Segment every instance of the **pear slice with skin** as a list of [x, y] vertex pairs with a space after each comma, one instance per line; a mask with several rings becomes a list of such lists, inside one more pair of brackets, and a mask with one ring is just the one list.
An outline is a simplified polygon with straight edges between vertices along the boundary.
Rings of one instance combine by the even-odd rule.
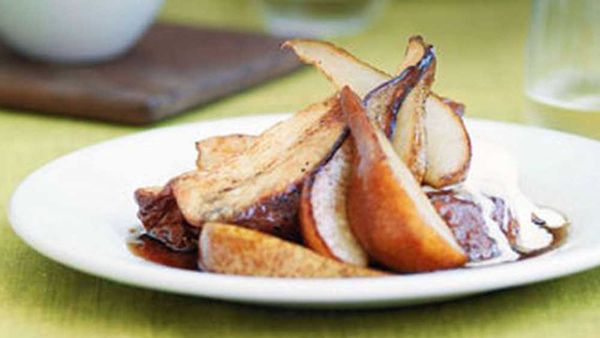
[[[392, 140], [394, 148], [409, 167], [420, 183], [425, 175], [426, 165], [426, 136], [424, 122], [424, 113], [423, 103], [429, 93], [429, 88], [433, 79], [433, 74], [435, 70], [435, 58], [432, 51], [431, 46], [426, 45], [421, 37], [417, 36], [411, 38], [407, 47], [403, 64], [403, 68], [398, 77], [371, 87], [374, 88], [364, 95], [366, 105], [376, 107], [371, 117], [379, 120], [378, 124]], [[318, 49], [321, 62], [316, 62], [317, 66], [330, 65], [330, 74], [325, 73], [330, 79], [343, 74], [352, 65], [356, 65], [356, 78], [351, 86], [363, 92], [371, 82], [368, 76], [371, 68], [366, 64], [353, 57], [348, 53], [329, 44], [325, 44], [328, 48]], [[335, 55], [343, 55], [338, 64], [334, 63]], [[294, 43], [290, 41], [285, 45], [293, 48]], [[415, 68], [418, 64], [422, 66], [421, 70]], [[376, 74], [382, 76], [382, 71]], [[403, 84], [408, 81], [408, 85]]]
[[347, 197], [347, 209], [350, 228], [365, 251], [379, 264], [398, 272], [421, 272], [460, 267], [468, 261], [467, 256], [454, 238], [451, 231], [432, 205], [418, 183], [405, 165], [395, 153], [389, 141], [381, 131], [371, 123], [359, 97], [346, 86], [341, 92], [341, 106], [347, 117], [355, 147], [355, 155], [352, 161], [352, 172]]
[[296, 54], [302, 62], [313, 65], [327, 77], [339, 89], [346, 85], [351, 87], [359, 96], [363, 97], [374, 88], [391, 79], [390, 75], [358, 59], [347, 51], [328, 42], [318, 40], [304, 39], [293, 39], [285, 42], [282, 46], [284, 48], [291, 48]]
[[[353, 147], [351, 138], [347, 138], [331, 159], [304, 182], [300, 205], [300, 222], [304, 243], [314, 250], [326, 256], [357, 265], [366, 266], [368, 262], [368, 256], [358, 243], [349, 228], [346, 209], [347, 184], [350, 172], [350, 152]], [[409, 136], [412, 129], [422, 128], [423, 123], [422, 114], [423, 96], [414, 96], [414, 92], [422, 92], [420, 86], [429, 70], [428, 65], [421, 66], [429, 55], [423, 43], [416, 43], [410, 48], [421, 50], [410, 54], [415, 58], [414, 65], [410, 65], [402, 74], [370, 92], [365, 101], [369, 103], [369, 118], [383, 130], [392, 131], [399, 109], [403, 117], [414, 115], [420, 119], [410, 119], [397, 129]], [[407, 152], [406, 162], [414, 165], [413, 175], [423, 178], [425, 168], [420, 151], [426, 149], [422, 146], [425, 140], [413, 136], [414, 146], [420, 146], [414, 148], [409, 143], [405, 146], [413, 152]], [[396, 100], [405, 102], [393, 108]], [[423, 132], [414, 132], [415, 135], [425, 136]]]
[[210, 222], [205, 225], [200, 235], [198, 264], [202, 269], [207, 271], [226, 274], [271, 277], [306, 278], [376, 277], [390, 275], [384, 272], [343, 263], [321, 255], [301, 246], [258, 231], [247, 229], [234, 225]]
[[305, 245], [323, 255], [340, 261], [362, 266], [368, 266], [368, 256], [357, 241], [350, 229], [346, 208], [347, 188], [350, 176], [350, 160], [353, 146], [352, 139], [348, 138], [343, 145], [327, 163], [317, 170], [311, 178], [306, 180], [303, 186], [299, 212], [302, 236]]
[[462, 118], [456, 110], [451, 105], [442, 103], [444, 99], [432, 93], [426, 103], [426, 111], [425, 122], [427, 134], [427, 168], [425, 174], [424, 181], [429, 185], [435, 188], [441, 188], [464, 181], [467, 176], [471, 162], [472, 152], [471, 142]]
[[[425, 100], [425, 134], [440, 125], [433, 119], [427, 118], [431, 110], [435, 110], [431, 115], [439, 117], [439, 113], [446, 114], [444, 120], [448, 122], [444, 127], [447, 132], [437, 133], [427, 143], [427, 152], [433, 148], [433, 153], [427, 156], [424, 183], [439, 188], [459, 183], [466, 177], [471, 159], [471, 142], [462, 119], [456, 119], [456, 115], [461, 116], [465, 107], [449, 99], [443, 99], [438, 95], [433, 93]], [[330, 43], [316, 40], [309, 40], [298, 39], [288, 41], [282, 46], [293, 49], [302, 62], [313, 65], [321, 72], [339, 89], [347, 85], [363, 99], [374, 89], [391, 80], [390, 75], [360, 60], [345, 50]], [[405, 60], [400, 68], [405, 69], [406, 65], [414, 62], [414, 56], [418, 49], [406, 52]], [[434, 150], [454, 148], [446, 154], [462, 154], [456, 161], [447, 159], [448, 156]], [[442, 159], [430, 158], [441, 155], [447, 158]], [[462, 135], [460, 139], [456, 139], [455, 135]], [[411, 39], [413, 43], [419, 40]], [[394, 93], [387, 93], [388, 97]], [[367, 102], [371, 107], [372, 103]], [[389, 132], [385, 133], [390, 136]]]
[[392, 118], [389, 126], [392, 145], [394, 149], [413, 174], [416, 180], [421, 183], [425, 175], [429, 156], [427, 144], [426, 119], [425, 102], [430, 92], [430, 88], [433, 83], [436, 65], [436, 58], [431, 45], [426, 45], [421, 37], [412, 37], [407, 48], [405, 62], [409, 62], [406, 70], [416, 67], [417, 81], [413, 87], [407, 89], [400, 87], [395, 95], [391, 111]]

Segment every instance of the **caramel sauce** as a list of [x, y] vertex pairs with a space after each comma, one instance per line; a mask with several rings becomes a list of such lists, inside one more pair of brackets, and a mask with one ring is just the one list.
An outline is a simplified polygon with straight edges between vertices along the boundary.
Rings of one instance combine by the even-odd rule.
[[163, 244], [147, 235], [143, 234], [133, 238], [127, 243], [129, 250], [135, 255], [149, 261], [166, 266], [189, 270], [199, 270], [197, 263], [197, 251], [185, 252], [178, 252], [170, 249]]
[[[145, 234], [141, 234], [133, 237], [127, 244], [130, 251], [135, 255], [146, 260], [162, 265], [170, 267], [188, 270], [201, 271], [197, 264], [198, 255], [197, 251], [183, 252], [174, 251], [162, 243]], [[553, 229], [548, 229], [551, 233], [553, 237], [552, 244], [541, 250], [534, 251], [527, 254], [520, 253], [517, 261], [526, 259], [538, 256], [553, 250], [561, 246], [566, 239], [569, 227], [567, 222], [565, 226]], [[375, 265], [376, 268], [385, 270], [384, 267]]]

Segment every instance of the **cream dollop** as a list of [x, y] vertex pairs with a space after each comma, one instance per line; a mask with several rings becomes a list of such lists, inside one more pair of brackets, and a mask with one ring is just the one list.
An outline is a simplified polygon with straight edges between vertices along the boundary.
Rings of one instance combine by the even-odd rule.
[[507, 238], [501, 228], [507, 226], [509, 219], [507, 211], [503, 218], [505, 224], [499, 224], [491, 218], [495, 208], [495, 205], [489, 197], [484, 195], [481, 191], [466, 186], [462, 188], [469, 193], [473, 200], [473, 202], [480, 206], [487, 230], [487, 234], [495, 241], [499, 254], [499, 255], [493, 258], [481, 261], [467, 263], [467, 266], [474, 267], [489, 265], [516, 260], [520, 257], [512, 248]]
[[[504, 147], [484, 140], [478, 140], [473, 146], [473, 155], [470, 172], [468, 178], [458, 189], [463, 189], [471, 194], [475, 201], [482, 209], [490, 235], [496, 242], [501, 253], [498, 257], [481, 263], [489, 264], [517, 259], [519, 256], [515, 250], [521, 253], [530, 253], [550, 246], [554, 238], [547, 228], [557, 228], [566, 225], [567, 221], [562, 215], [550, 209], [537, 207], [519, 188], [519, 177], [517, 161]], [[490, 218], [493, 208], [493, 202], [489, 199], [490, 195], [503, 199], [511, 213], [520, 225], [514, 249], [510, 244], [500, 227], [504, 227], [508, 224], [499, 225]], [[508, 222], [508, 217], [504, 217], [505, 222]]]

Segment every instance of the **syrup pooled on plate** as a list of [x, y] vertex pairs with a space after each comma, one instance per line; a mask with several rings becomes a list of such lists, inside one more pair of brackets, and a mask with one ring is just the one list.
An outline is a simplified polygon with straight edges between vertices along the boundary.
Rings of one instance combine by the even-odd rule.
[[135, 255], [146, 260], [165, 266], [189, 270], [199, 270], [197, 263], [197, 251], [185, 252], [178, 252], [168, 248], [167, 246], [145, 234], [143, 234], [129, 240], [127, 244], [130, 251]]

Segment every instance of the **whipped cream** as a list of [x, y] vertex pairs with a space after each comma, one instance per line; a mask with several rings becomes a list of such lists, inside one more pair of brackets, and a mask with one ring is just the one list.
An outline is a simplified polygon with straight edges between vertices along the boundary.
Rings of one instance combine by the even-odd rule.
[[508, 226], [508, 222], [510, 221], [506, 207], [504, 211], [505, 213], [502, 218], [504, 224], [499, 224], [491, 218], [495, 208], [495, 205], [491, 199], [479, 190], [466, 186], [462, 188], [469, 193], [474, 203], [480, 206], [487, 230], [487, 234], [495, 241], [499, 254], [499, 255], [493, 258], [481, 261], [467, 263], [467, 267], [474, 267], [488, 265], [517, 260], [520, 256], [518, 253], [513, 250], [507, 238], [502, 229]]
[[[481, 207], [488, 231], [488, 235], [496, 241], [500, 255], [490, 260], [469, 263], [468, 266], [477, 266], [515, 260], [520, 257], [519, 253], [531, 253], [546, 248], [552, 244], [554, 237], [548, 228], [558, 228], [566, 225], [567, 221], [564, 216], [550, 209], [540, 208], [530, 201], [520, 190], [518, 180], [518, 166], [516, 160], [504, 147], [479, 139], [473, 146], [473, 154], [470, 171], [467, 180], [457, 188], [458, 191], [463, 190], [472, 195], [474, 202]], [[502, 230], [507, 228], [508, 224], [499, 224], [490, 218], [495, 206], [490, 196], [499, 197], [506, 203], [507, 208], [519, 224], [519, 229], [514, 247], [511, 245]], [[505, 214], [503, 218], [504, 223], [510, 222], [509, 215]]]

